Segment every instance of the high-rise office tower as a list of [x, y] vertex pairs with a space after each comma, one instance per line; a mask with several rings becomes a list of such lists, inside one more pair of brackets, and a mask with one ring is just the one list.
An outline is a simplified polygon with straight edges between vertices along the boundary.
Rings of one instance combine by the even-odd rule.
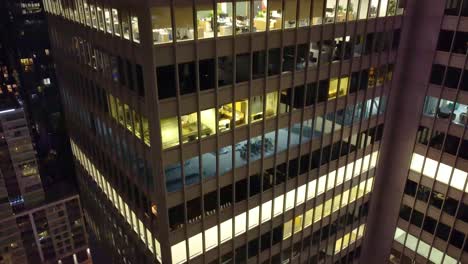
[[[397, 220], [409, 169], [415, 153], [427, 155], [414, 149], [419, 125], [429, 121], [462, 123], [462, 109], [452, 114], [456, 104], [447, 102], [439, 108], [428, 97], [441, 98], [433, 88], [426, 90], [434, 58], [440, 58], [439, 64], [453, 65], [434, 53], [441, 26], [460, 29], [457, 17], [444, 16], [445, 1], [350, 0], [254, 0], [250, 1], [174, 0], [146, 1], [45, 0], [51, 35], [66, 112], [67, 122], [85, 209], [91, 228], [114, 263], [353, 263], [384, 263], [389, 261], [392, 245], [397, 251], [401, 232], [407, 232]], [[466, 36], [456, 33], [453, 42], [465, 51]], [[436, 117], [421, 115], [423, 108], [432, 111]], [[455, 102], [454, 89], [446, 99]], [[456, 1], [449, 1], [448, 6], [456, 8]], [[464, 68], [460, 54], [457, 66]], [[415, 247], [408, 246], [416, 254], [420, 254]], [[421, 128], [420, 135], [431, 133]], [[401, 259], [392, 254], [392, 262]]]

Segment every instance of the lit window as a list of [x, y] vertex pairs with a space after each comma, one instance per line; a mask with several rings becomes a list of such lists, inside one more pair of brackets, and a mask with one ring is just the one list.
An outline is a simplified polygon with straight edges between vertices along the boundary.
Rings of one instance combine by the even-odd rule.
[[178, 121], [177, 117], [173, 117], [169, 118], [161, 119], [161, 137], [163, 148], [164, 149], [179, 145], [179, 130]]
[[139, 26], [138, 21], [138, 17], [134, 16], [131, 16], [131, 20], [132, 32], [133, 41], [137, 43], [140, 43]]
[[[268, 1], [269, 7], [269, 13], [270, 11], [269, 18], [269, 30], [278, 30], [282, 28], [282, 1], [280, 0], [270, 0]], [[294, 11], [294, 15], [295, 17], [295, 13]]]
[[332, 78], [330, 79], [329, 88], [328, 99], [333, 99], [337, 97], [340, 97], [345, 96], [348, 92], [349, 82], [349, 78], [347, 77], [343, 77], [341, 78]]
[[104, 8], [104, 16], [106, 28], [108, 33], [112, 34], [113, 33], [112, 22], [111, 12], [110, 12], [109, 8]]
[[196, 7], [197, 23], [197, 29], [198, 39], [211, 38], [215, 37], [214, 36], [214, 32], [213, 28], [214, 24], [213, 17], [213, 7], [211, 3], [197, 3]]
[[194, 40], [193, 18], [192, 5], [186, 5], [176, 2], [174, 13], [176, 26], [176, 37], [177, 41]]
[[130, 20], [129, 16], [127, 12], [122, 12], [121, 15], [121, 23], [122, 27], [123, 35], [125, 39], [130, 40]]
[[193, 141], [198, 139], [198, 121], [197, 112], [181, 116], [181, 122], [182, 138], [182, 142], [185, 143]]
[[121, 36], [121, 30], [120, 26], [118, 10], [116, 9], [111, 9], [112, 13], [112, 17], [114, 32], [116, 36]]
[[216, 113], [215, 108], [211, 108], [211, 109], [204, 110], [200, 112], [200, 119], [201, 133], [200, 133], [202, 138], [215, 134], [216, 134]]
[[236, 34], [241, 34], [250, 32], [250, 1], [236, 1], [236, 30]]
[[266, 29], [266, 21], [267, 13], [266, 15], [267, 7], [267, 1], [265, 0], [262, 0], [258, 1], [254, 1], [254, 15], [253, 28], [254, 32], [258, 32], [265, 31]]
[[159, 6], [151, 9], [152, 23], [153, 40], [155, 44], [171, 42], [173, 38], [172, 36], [171, 15], [171, 10], [169, 6]]
[[217, 3], [217, 24], [218, 36], [229, 36], [233, 34], [233, 20], [232, 16], [233, 14], [232, 7], [232, 3], [230, 2], [224, 2], [220, 3]]
[[[296, 0], [285, 0], [284, 22], [284, 28], [295, 28], [296, 26], [296, 12], [297, 4]], [[305, 8], [302, 6], [300, 6], [300, 8]], [[306, 12], [310, 12], [310, 8], [309, 10]], [[309, 0], [309, 4], [310, 6], [310, 2]], [[303, 3], [306, 4], [308, 3]]]

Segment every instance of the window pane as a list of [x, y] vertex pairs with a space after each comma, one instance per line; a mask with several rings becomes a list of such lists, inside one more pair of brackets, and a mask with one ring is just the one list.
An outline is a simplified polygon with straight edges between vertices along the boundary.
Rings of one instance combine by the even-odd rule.
[[258, 32], [265, 31], [266, 29], [266, 20], [267, 2], [266, 0], [262, 0], [260, 1], [254, 1], [254, 15], [253, 30], [254, 32]]
[[198, 3], [196, 7], [197, 11], [196, 16], [197, 14], [197, 27], [198, 39], [211, 38], [215, 37], [214, 36], [213, 25], [214, 25], [213, 16], [214, 13], [212, 4], [208, 3]]
[[112, 23], [111, 18], [111, 14], [109, 8], [105, 8], [104, 11], [104, 15], [106, 26], [107, 32], [111, 34], [113, 33]]
[[236, 34], [241, 34], [250, 32], [250, 1], [238, 1], [240, 2], [236, 2]]
[[161, 137], [163, 148], [163, 149], [167, 149], [167, 148], [179, 145], [179, 137], [178, 122], [177, 117], [170, 117], [172, 118], [161, 119]]
[[300, 6], [298, 24], [299, 22], [299, 27], [304, 27], [309, 25], [309, 18], [310, 14], [311, 2], [313, 0], [300, 0]]
[[119, 21], [119, 17], [118, 10], [114, 9], [112, 9], [112, 14], [113, 24], [114, 32], [116, 36], [121, 36], [121, 30]]
[[324, 8], [324, 1], [326, 0], [313, 0], [312, 11], [313, 11], [312, 16], [312, 25], [316, 25], [324, 23], [323, 22], [322, 20]]
[[151, 9], [152, 19], [152, 26], [153, 38], [154, 44], [171, 42], [172, 40], [171, 14], [170, 6], [162, 6], [160, 7], [156, 7]]
[[124, 12], [122, 12], [122, 21], [121, 21], [123, 33], [124, 38], [130, 40], [130, 30], [129, 17], [128, 13]]
[[102, 8], [98, 6], [97, 8], [97, 12], [99, 27], [100, 30], [103, 31], [105, 30], [104, 25], [104, 13]]
[[297, 4], [296, 0], [285, 0], [284, 22], [284, 28], [295, 28], [296, 26], [296, 12]]
[[200, 134], [202, 138], [208, 136], [215, 134], [216, 134], [216, 115], [215, 108], [211, 108], [211, 109], [204, 110], [200, 112], [201, 130], [202, 130]]
[[144, 139], [144, 143], [148, 146], [150, 146], [150, 141], [149, 126], [148, 119], [144, 116], [142, 116], [142, 123]]
[[232, 7], [232, 3], [230, 2], [223, 2], [221, 3], [217, 3], [217, 18], [218, 36], [227, 36], [232, 35], [233, 26], [233, 22], [232, 15], [233, 14]]
[[96, 9], [94, 5], [90, 4], [90, 8], [92, 20], [91, 19], [92, 25], [93, 27], [97, 29], [97, 24], [98, 26], [97, 19]]
[[138, 17], [134, 16], [131, 16], [131, 20], [132, 30], [133, 41], [137, 43], [140, 43], [139, 28], [138, 21]]
[[181, 4], [175, 6], [174, 15], [175, 15], [176, 31], [176, 35], [177, 41], [194, 40], [193, 17], [192, 6], [187, 4], [183, 5]]
[[271, 6], [268, 7], [270, 8], [269, 13], [270, 11], [269, 18], [269, 30], [278, 30], [282, 28], [282, 1], [280, 0], [271, 0], [267, 3]]
[[182, 142], [185, 143], [199, 139], [198, 138], [198, 131], [197, 116], [197, 112], [181, 116], [181, 120], [182, 138]]
[[267, 97], [266, 104], [266, 115], [264, 116], [268, 117], [266, 118], [276, 116], [277, 112], [278, 96], [278, 92], [270, 92], [272, 93], [268, 93], [266, 97]]
[[232, 103], [228, 104], [226, 104], [220, 107], [218, 110], [219, 119], [218, 124], [218, 128], [220, 132], [228, 131], [231, 129], [233, 117], [232, 108]]

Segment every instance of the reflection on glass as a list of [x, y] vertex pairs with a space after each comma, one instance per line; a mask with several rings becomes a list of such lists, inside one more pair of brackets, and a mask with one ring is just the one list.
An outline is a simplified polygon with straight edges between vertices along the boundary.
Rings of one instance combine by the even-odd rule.
[[172, 40], [171, 14], [170, 6], [159, 6], [151, 9], [152, 23], [153, 40], [154, 44], [164, 43], [171, 42]]
[[241, 34], [250, 32], [250, 1], [240, 1], [236, 2], [236, 34]]
[[266, 29], [266, 21], [267, 1], [265, 0], [261, 0], [259, 1], [254, 1], [254, 7], [253, 14], [254, 12], [253, 30], [254, 32], [258, 32], [265, 31]]
[[160, 126], [161, 124], [161, 137], [163, 148], [164, 149], [179, 145], [179, 136], [178, 121], [177, 117], [173, 117], [169, 118], [161, 119]]
[[194, 38], [193, 19], [192, 6], [190, 5], [181, 5], [183, 4], [178, 5], [176, 4], [174, 12], [175, 17], [176, 29], [176, 37], [177, 41], [193, 40]]
[[233, 16], [232, 3], [230, 2], [223, 2], [221, 3], [217, 3], [217, 24], [218, 36], [229, 36], [233, 34]]

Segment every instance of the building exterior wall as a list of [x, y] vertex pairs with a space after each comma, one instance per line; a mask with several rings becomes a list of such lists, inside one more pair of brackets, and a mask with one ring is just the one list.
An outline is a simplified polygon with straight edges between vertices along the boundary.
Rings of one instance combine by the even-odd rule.
[[[398, 63], [398, 49], [403, 17], [398, 1], [244, 1], [219, 3], [212, 1], [51, 1], [44, 1], [49, 16], [50, 32], [66, 114], [69, 133], [87, 213], [92, 220], [92, 230], [119, 263], [162, 263], [261, 262], [270, 261], [274, 263], [290, 260], [313, 263], [357, 260], [368, 225], [367, 216], [376, 176], [380, 169], [376, 162], [381, 152], [381, 139], [387, 125], [385, 113]], [[112, 232], [105, 232], [105, 226], [112, 226]]]

